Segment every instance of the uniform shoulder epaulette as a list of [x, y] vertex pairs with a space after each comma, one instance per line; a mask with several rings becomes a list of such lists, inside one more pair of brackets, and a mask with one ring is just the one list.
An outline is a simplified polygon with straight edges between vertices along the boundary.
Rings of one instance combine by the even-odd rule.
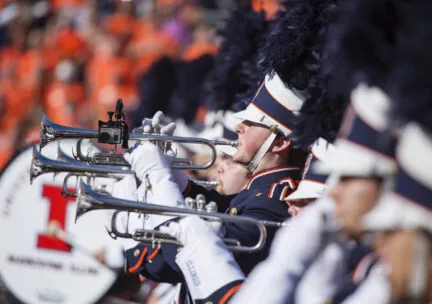
[[272, 184], [267, 194], [267, 197], [273, 199], [277, 199], [281, 201], [285, 201], [286, 197], [293, 192], [297, 188], [298, 182], [299, 181], [296, 181], [291, 178], [285, 178], [277, 182]]

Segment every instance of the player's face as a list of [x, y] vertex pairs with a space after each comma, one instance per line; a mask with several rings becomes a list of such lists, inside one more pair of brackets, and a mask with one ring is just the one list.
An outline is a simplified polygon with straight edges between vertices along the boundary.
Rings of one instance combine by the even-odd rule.
[[330, 190], [329, 194], [335, 201], [335, 214], [344, 231], [348, 236], [356, 238], [360, 236], [361, 219], [364, 214], [374, 207], [377, 201], [381, 184], [379, 180], [371, 178], [359, 177], [342, 177], [336, 185]]
[[218, 170], [218, 180], [219, 184], [216, 190], [220, 193], [228, 195], [239, 193], [242, 189], [248, 182], [250, 178], [250, 174], [246, 167], [237, 163], [233, 161], [232, 157], [226, 156], [221, 165], [219, 165]]
[[233, 158], [234, 161], [243, 164], [247, 164], [251, 161], [253, 157], [271, 133], [270, 129], [263, 125], [258, 124], [247, 121], [243, 121], [236, 126], [236, 131], [238, 135], [238, 141], [237, 152]]
[[429, 267], [431, 255], [429, 251], [427, 261], [429, 265], [415, 265], [420, 262], [415, 253], [418, 249], [418, 242], [430, 242], [430, 239], [419, 238], [421, 232], [412, 230], [397, 230], [392, 232], [380, 233], [375, 244], [376, 251], [379, 255], [381, 260], [388, 266], [388, 275], [391, 286], [391, 292], [392, 302], [406, 299], [408, 287], [412, 280], [412, 275], [413, 267], [418, 266], [424, 268]]
[[289, 209], [288, 208], [288, 213], [292, 216], [296, 216], [300, 213], [303, 208], [307, 206], [307, 204], [308, 204], [314, 200], [315, 199], [299, 199], [301, 200], [296, 200], [288, 201]]

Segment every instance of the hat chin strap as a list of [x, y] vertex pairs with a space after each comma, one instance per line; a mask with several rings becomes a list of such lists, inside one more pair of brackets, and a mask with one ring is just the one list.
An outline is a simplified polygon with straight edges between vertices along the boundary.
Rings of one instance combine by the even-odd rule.
[[277, 128], [275, 127], [270, 127], [271, 133], [257, 152], [247, 166], [247, 168], [251, 174], [254, 172], [264, 156], [267, 152], [273, 143], [277, 135]]
[[413, 265], [411, 271], [411, 277], [408, 283], [407, 290], [409, 298], [414, 300], [414, 303], [423, 303], [426, 296], [428, 277], [429, 267], [428, 263], [430, 257], [431, 245], [426, 235], [422, 233], [416, 237], [413, 248]]

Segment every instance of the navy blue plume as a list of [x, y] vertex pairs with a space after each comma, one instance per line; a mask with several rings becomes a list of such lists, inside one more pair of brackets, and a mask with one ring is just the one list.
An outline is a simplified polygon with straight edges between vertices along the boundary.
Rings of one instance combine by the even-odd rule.
[[343, 6], [337, 22], [330, 26], [326, 47], [323, 68], [324, 73], [329, 75], [329, 88], [332, 92], [345, 95], [348, 99], [351, 91], [360, 83], [364, 83], [373, 86], [383, 87], [391, 66], [394, 62], [395, 51], [397, 42], [397, 33], [400, 21], [397, 5], [398, 1], [392, 0], [346, 0]]
[[266, 42], [260, 52], [259, 64], [265, 74], [277, 73], [288, 87], [292, 87], [298, 90], [306, 90], [309, 85], [318, 74], [322, 47], [322, 42], [320, 38], [329, 21], [335, 1], [315, 0], [308, 0], [304, 1], [287, 1], [285, 4], [285, 11], [270, 27]]
[[398, 33], [398, 44], [397, 55], [388, 82], [388, 93], [394, 102], [392, 122], [399, 123], [405, 123], [410, 121], [414, 121], [426, 127], [432, 132], [432, 87], [431, 82], [432, 62], [431, 58], [432, 50], [432, 20], [430, 16], [432, 15], [432, 4], [430, 1], [412, 0], [414, 1], [401, 1], [398, 8], [401, 15], [401, 27]]
[[203, 97], [207, 106], [214, 110], [231, 108], [233, 104], [242, 99], [246, 100], [253, 96], [259, 84], [263, 77], [258, 75], [256, 64], [258, 49], [263, 41], [268, 24], [265, 18], [264, 12], [256, 13], [249, 4], [238, 8], [234, 10], [225, 28], [222, 32], [223, 40], [220, 50], [215, 59], [214, 69], [210, 73], [205, 82], [203, 92]]
[[322, 56], [328, 25], [334, 21], [339, 5], [339, 1], [311, 0], [304, 1], [286, 1], [285, 6], [285, 12], [281, 14], [277, 20], [271, 24], [266, 43], [260, 51], [259, 65], [265, 74], [278, 74], [287, 87], [300, 91], [306, 100], [297, 119], [295, 128], [291, 138], [296, 148], [307, 149], [317, 138], [322, 137], [330, 141], [335, 138], [343, 110], [340, 106], [341, 102], [340, 98], [331, 98], [327, 91], [327, 78], [322, 75], [321, 70]]

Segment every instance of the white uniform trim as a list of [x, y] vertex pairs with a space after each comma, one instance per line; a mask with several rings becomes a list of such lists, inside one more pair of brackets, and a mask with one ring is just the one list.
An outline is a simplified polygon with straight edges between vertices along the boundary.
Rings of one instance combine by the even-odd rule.
[[265, 79], [264, 84], [268, 91], [275, 100], [284, 107], [296, 115], [298, 115], [301, 108], [304, 102], [304, 101], [291, 90], [287, 88], [278, 75], [276, 73], [272, 76], [266, 75]]

